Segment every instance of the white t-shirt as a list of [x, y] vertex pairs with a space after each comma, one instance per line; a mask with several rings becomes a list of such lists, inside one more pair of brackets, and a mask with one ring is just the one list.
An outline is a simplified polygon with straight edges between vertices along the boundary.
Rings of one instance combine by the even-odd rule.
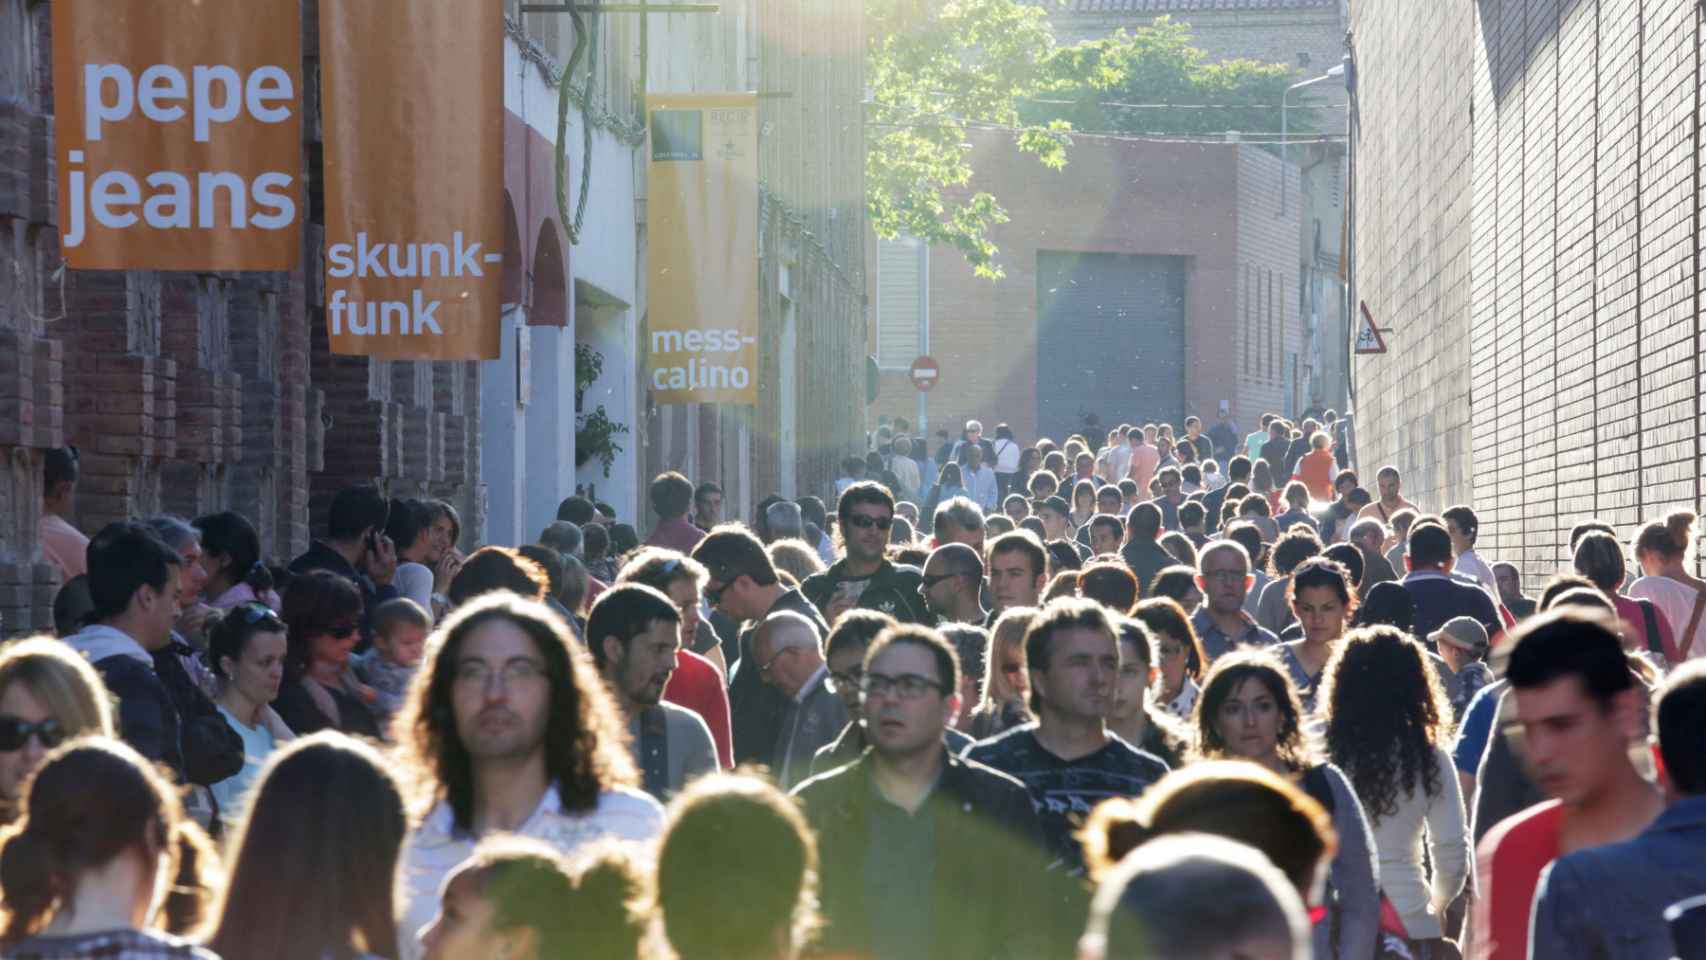
[[[440, 802], [406, 840], [399, 869], [400, 914], [399, 945], [402, 960], [420, 960], [423, 954], [418, 934], [437, 914], [442, 880], [474, 851], [478, 838], [455, 831], [453, 814], [448, 802]], [[648, 795], [633, 789], [619, 788], [601, 794], [595, 809], [583, 814], [565, 814], [555, 785], [547, 789], [536, 809], [516, 833], [546, 843], [566, 854], [589, 842], [606, 837], [643, 844], [655, 838], [662, 830], [662, 807]]]
[[994, 473], [1017, 473], [1021, 452], [1021, 448], [1015, 441], [1003, 438], [992, 441], [996, 456], [995, 458]]
[[[1664, 576], [1642, 576], [1627, 587], [1627, 596], [1651, 601], [1662, 611], [1673, 632], [1679, 650], [1683, 648], [1685, 640], [1684, 634], [1692, 617], [1697, 594], [1693, 588]], [[1695, 659], [1706, 655], [1706, 615], [1703, 615], [1701, 623], [1695, 630], [1687, 659]]]
[[[1457, 572], [1473, 578], [1483, 587], [1497, 596], [1497, 584], [1496, 579], [1490, 567], [1478, 557], [1474, 550], [1470, 549], [1461, 554], [1457, 559], [1453, 569]], [[1351, 524], [1345, 524], [1346, 532]]]

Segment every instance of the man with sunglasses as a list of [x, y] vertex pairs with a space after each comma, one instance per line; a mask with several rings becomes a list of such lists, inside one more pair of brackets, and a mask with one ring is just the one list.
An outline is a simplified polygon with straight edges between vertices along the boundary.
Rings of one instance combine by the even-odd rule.
[[316, 569], [327, 570], [355, 583], [362, 595], [363, 611], [360, 642], [356, 652], [365, 652], [372, 645], [371, 612], [380, 604], [400, 595], [393, 583], [398, 565], [396, 547], [384, 533], [389, 521], [390, 503], [374, 485], [357, 485], [340, 489], [333, 498], [328, 511], [326, 540], [312, 542], [308, 550], [291, 561], [289, 569], [292, 574], [303, 574]]
[[984, 583], [984, 564], [977, 551], [962, 543], [947, 543], [935, 549], [926, 562], [920, 582], [919, 590], [926, 603], [942, 623], [984, 624], [990, 615], [980, 599]]
[[736, 622], [752, 624], [739, 632], [737, 643], [724, 654], [731, 667], [729, 693], [735, 764], [770, 761], [775, 734], [787, 706], [786, 698], [759, 677], [753, 642], [757, 624], [778, 611], [792, 611], [807, 619], [821, 639], [830, 631], [818, 610], [800, 591], [781, 584], [773, 563], [756, 536], [740, 524], [725, 524], [714, 529], [693, 551], [692, 557], [709, 571], [703, 594], [710, 606]]
[[846, 706], [831, 687], [823, 649], [823, 641], [812, 622], [796, 612], [784, 611], [770, 614], [755, 632], [752, 648], [756, 672], [762, 681], [780, 691], [787, 700], [768, 760], [772, 776], [785, 790], [809, 776], [812, 758], [822, 747], [833, 742], [849, 721]]
[[958, 756], [944, 746], [944, 736], [959, 709], [957, 655], [938, 632], [918, 625], [897, 625], [879, 633], [866, 654], [860, 700], [870, 749], [850, 764], [808, 780], [794, 791], [819, 838], [821, 910], [827, 921], [823, 946], [828, 954], [906, 959], [944, 957], [1025, 957], [1051, 955], [1036, 943], [1035, 886], [1042, 881], [1041, 831], [1027, 791], [1019, 780]]
[[932, 617], [920, 594], [922, 575], [916, 567], [894, 565], [885, 558], [894, 514], [894, 500], [889, 490], [880, 484], [868, 481], [854, 484], [841, 495], [837, 509], [845, 556], [827, 570], [806, 579], [801, 590], [831, 625], [846, 610], [856, 608], [879, 610], [902, 622], [931, 623]]

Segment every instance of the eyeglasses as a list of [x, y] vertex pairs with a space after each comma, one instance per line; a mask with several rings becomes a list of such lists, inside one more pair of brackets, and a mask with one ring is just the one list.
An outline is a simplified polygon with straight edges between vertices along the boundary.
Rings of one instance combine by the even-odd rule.
[[776, 662], [784, 656], [799, 649], [795, 647], [786, 647], [776, 653], [759, 667], [759, 674], [761, 678], [769, 676], [772, 669]]
[[866, 675], [861, 690], [865, 698], [881, 696], [892, 692], [902, 700], [916, 700], [932, 689], [946, 693], [946, 688], [935, 681], [917, 674], [905, 674], [892, 677], [875, 673]]
[[864, 673], [863, 667], [857, 665], [846, 671], [838, 673], [830, 673], [829, 678], [832, 690], [846, 689], [853, 690], [859, 690], [862, 684]]
[[863, 514], [851, 514], [847, 519], [847, 524], [855, 528], [864, 529], [875, 528], [885, 531], [891, 529], [893, 517], [875, 517]]
[[501, 677], [502, 685], [506, 688], [531, 682], [544, 677], [546, 671], [544, 666], [538, 662], [527, 658], [516, 658], [508, 661], [495, 671], [488, 663], [478, 660], [465, 660], [457, 665], [454, 675], [454, 683], [461, 688], [484, 690], [488, 688], [494, 675]]
[[944, 581], [953, 578], [968, 575], [963, 573], [953, 572], [934, 575], [924, 575], [922, 578], [922, 588], [926, 590], [930, 589]]
[[66, 739], [66, 733], [57, 721], [51, 718], [32, 723], [11, 715], [0, 715], [0, 752], [12, 752], [24, 747], [31, 736], [35, 736], [40, 742], [44, 749], [53, 749]]

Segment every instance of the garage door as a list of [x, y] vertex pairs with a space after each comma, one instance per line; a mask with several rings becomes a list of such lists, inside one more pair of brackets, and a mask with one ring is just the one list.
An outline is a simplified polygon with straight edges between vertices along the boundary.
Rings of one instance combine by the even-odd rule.
[[1098, 445], [1110, 427], [1123, 422], [1182, 422], [1184, 414], [1184, 258], [1096, 253], [1039, 252], [1037, 274], [1039, 331], [1037, 353], [1038, 422], [1042, 434], [1062, 441], [1069, 433], [1083, 431]]

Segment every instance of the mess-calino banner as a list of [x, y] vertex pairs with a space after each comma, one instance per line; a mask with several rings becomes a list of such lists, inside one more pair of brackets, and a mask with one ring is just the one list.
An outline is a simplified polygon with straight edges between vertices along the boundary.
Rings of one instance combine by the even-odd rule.
[[752, 93], [724, 94], [654, 94], [646, 97], [649, 121], [647, 381], [656, 404], [705, 403], [755, 405], [759, 318], [757, 243], [757, 100]]
[[80, 269], [279, 270], [292, 268], [299, 257], [303, 213], [299, 4], [294, 0], [250, 0], [237, 6], [193, 0], [54, 0], [52, 5], [53, 65], [60, 241], [69, 266]]
[[324, 126], [326, 316], [332, 353], [396, 359], [471, 360], [499, 357], [503, 244], [503, 5], [465, 0], [324, 0], [319, 4]]

